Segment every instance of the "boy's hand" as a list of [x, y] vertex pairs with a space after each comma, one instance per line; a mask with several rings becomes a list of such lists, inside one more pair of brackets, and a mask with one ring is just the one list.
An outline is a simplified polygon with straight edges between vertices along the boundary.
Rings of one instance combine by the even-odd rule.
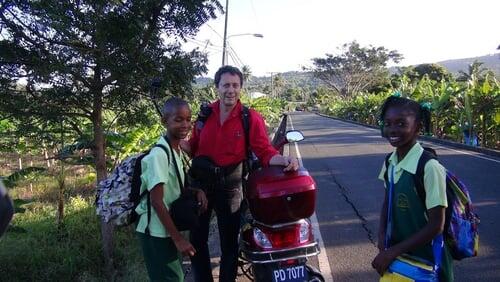
[[382, 276], [389, 266], [397, 256], [390, 250], [392, 249], [388, 249], [380, 252], [379, 253], [374, 259], [372, 262], [372, 267], [378, 272], [380, 276]]
[[200, 207], [200, 212], [202, 213], [206, 211], [208, 206], [208, 201], [204, 192], [205, 191], [199, 190], [197, 190], [196, 195], [197, 200]]
[[182, 237], [180, 237], [174, 240], [173, 238], [173, 241], [178, 251], [184, 256], [194, 256], [196, 252], [194, 248], [189, 241], [188, 241]]
[[179, 141], [179, 145], [183, 151], [187, 153], [189, 155], [191, 155], [191, 147], [188, 141], [184, 139], [183, 139]]

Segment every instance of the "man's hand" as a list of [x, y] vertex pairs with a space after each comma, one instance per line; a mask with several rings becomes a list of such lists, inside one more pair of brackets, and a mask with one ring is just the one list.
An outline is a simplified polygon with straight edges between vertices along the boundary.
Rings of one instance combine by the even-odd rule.
[[288, 156], [290, 157], [284, 157], [285, 159], [285, 167], [283, 171], [294, 171], [298, 170], [299, 166], [299, 163], [297, 158]]
[[298, 170], [299, 166], [299, 162], [298, 162], [297, 158], [289, 156], [285, 156], [278, 154], [272, 157], [269, 162], [269, 165], [279, 165], [284, 166], [286, 167], [282, 170], [285, 171], [294, 171]]

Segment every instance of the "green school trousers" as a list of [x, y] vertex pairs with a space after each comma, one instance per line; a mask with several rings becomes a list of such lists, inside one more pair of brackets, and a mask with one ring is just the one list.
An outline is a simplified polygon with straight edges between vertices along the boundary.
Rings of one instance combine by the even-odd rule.
[[143, 233], [137, 232], [137, 234], [143, 250], [144, 258], [150, 281], [180, 282], [184, 282], [184, 274], [182, 268], [182, 258], [171, 238], [162, 238], [150, 236]]

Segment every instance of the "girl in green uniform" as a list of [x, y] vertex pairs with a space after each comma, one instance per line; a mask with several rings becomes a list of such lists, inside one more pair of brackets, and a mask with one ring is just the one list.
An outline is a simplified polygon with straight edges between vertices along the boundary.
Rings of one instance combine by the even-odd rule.
[[[389, 168], [386, 168], [385, 161], [378, 179], [385, 181], [384, 175], [387, 169], [393, 174], [392, 211], [391, 217], [390, 242], [386, 245], [384, 241], [386, 236], [389, 191], [385, 188], [385, 197], [381, 212], [378, 239], [379, 254], [373, 259], [372, 266], [382, 276], [394, 259], [403, 254], [407, 254], [434, 263], [431, 241], [443, 231], [445, 220], [445, 210], [447, 206], [446, 193], [446, 176], [444, 167], [436, 160], [431, 160], [426, 163], [424, 170], [424, 188], [426, 193], [425, 204], [417, 193], [413, 179], [419, 159], [424, 150], [416, 140], [424, 124], [428, 130], [430, 122], [430, 113], [428, 108], [423, 108], [416, 102], [402, 97], [390, 96], [382, 106], [380, 119], [383, 125], [382, 133], [392, 146], [396, 148], [389, 158]], [[452, 258], [445, 243], [442, 253], [441, 262], [434, 262], [440, 265], [439, 272], [440, 281], [453, 281]], [[388, 182], [385, 187], [389, 187]]]

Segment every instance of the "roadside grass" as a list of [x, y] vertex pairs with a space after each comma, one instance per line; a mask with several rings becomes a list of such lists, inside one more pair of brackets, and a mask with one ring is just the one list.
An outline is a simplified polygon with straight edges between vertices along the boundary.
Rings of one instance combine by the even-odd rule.
[[[55, 198], [51, 196], [57, 189], [48, 182], [46, 186], [42, 185], [33, 189], [33, 198], [21, 206], [25, 212], [15, 214], [14, 218], [9, 229], [0, 240], [0, 281], [105, 281], [104, 265], [99, 219], [95, 214], [94, 195], [95, 189], [80, 188], [93, 191], [91, 197], [89, 191], [71, 191], [72, 196], [66, 197], [64, 223], [60, 228], [56, 223], [56, 216], [57, 208]], [[144, 264], [141, 250], [134, 232], [134, 226], [123, 228], [115, 231], [115, 266], [118, 272], [117, 281], [142, 281], [147, 280], [147, 274]], [[12, 194], [16, 194], [15, 189], [11, 189]], [[81, 183], [87, 182], [83, 179]]]

